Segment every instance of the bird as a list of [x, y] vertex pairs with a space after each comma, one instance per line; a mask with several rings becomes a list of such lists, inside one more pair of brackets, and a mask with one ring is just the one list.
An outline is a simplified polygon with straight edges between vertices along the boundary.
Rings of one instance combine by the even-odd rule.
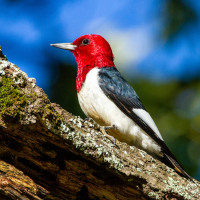
[[101, 126], [108, 127], [107, 132], [112, 136], [120, 141], [136, 147], [145, 151], [149, 154], [163, 162], [184, 177], [191, 180], [193, 178], [186, 172], [165, 143], [154, 121], [142, 103], [139, 97], [135, 91], [130, 85], [122, 76], [114, 64], [114, 56], [110, 45], [102, 36], [95, 34], [88, 34], [80, 37], [71, 43], [59, 43], [51, 44], [51, 46], [63, 49], [68, 50], [74, 55], [78, 66], [77, 70], [76, 87], [79, 104], [86, 116], [91, 118]]

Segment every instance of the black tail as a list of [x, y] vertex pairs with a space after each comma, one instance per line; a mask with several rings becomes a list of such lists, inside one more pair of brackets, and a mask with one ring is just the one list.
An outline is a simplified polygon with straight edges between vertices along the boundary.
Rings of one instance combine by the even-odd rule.
[[193, 176], [192, 178], [190, 175], [187, 174], [187, 173], [183, 168], [178, 162], [174, 156], [172, 155], [174, 154], [169, 155], [165, 153], [164, 152], [164, 157], [161, 159], [165, 164], [171, 168], [172, 168], [182, 176], [194, 182]]

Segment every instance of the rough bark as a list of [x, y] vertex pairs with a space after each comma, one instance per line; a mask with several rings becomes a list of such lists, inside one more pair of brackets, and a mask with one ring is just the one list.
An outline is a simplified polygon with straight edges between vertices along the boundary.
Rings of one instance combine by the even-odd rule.
[[91, 120], [84, 120], [65, 111], [58, 105], [50, 102], [47, 96], [42, 89], [37, 86], [35, 79], [29, 77], [16, 66], [8, 61], [0, 50], [0, 160], [0, 199], [88, 199], [101, 200], [105, 199], [109, 200], [148, 199], [200, 199], [200, 185], [198, 181], [194, 183], [181, 177], [173, 170], [141, 150], [118, 141], [115, 146], [111, 137], [101, 131], [100, 127]]

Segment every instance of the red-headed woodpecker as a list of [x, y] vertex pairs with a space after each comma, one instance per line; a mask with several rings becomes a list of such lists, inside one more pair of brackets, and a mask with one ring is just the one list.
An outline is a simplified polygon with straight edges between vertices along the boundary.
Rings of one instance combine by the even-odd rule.
[[108, 130], [109, 134], [121, 141], [137, 147], [144, 150], [150, 154], [158, 158], [187, 178], [191, 178], [183, 169], [169, 149], [166, 145], [157, 127], [151, 117], [142, 104], [138, 96], [134, 90], [122, 76], [116, 68], [114, 62], [113, 63], [114, 57], [110, 45], [103, 37], [93, 34], [81, 36], [72, 43], [60, 43], [50, 45], [59, 48], [69, 50], [75, 56], [78, 67], [76, 82], [76, 87], [78, 95], [78, 99], [81, 107], [86, 116], [90, 117], [96, 121], [99, 124], [103, 126], [112, 126], [113, 129]]

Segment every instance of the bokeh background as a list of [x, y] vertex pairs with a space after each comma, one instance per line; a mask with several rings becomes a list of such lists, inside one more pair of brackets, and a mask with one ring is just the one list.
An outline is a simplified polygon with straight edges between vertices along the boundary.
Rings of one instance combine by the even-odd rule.
[[45, 0], [0, 0], [0, 44], [4, 53], [10, 61], [17, 65], [31, 77], [35, 77], [39, 86], [43, 88], [51, 100], [59, 104], [73, 114], [85, 117], [78, 104], [75, 88], [76, 70], [76, 63], [73, 55], [66, 51], [50, 47], [49, 43], [71, 42], [82, 35], [91, 33], [100, 34], [108, 40], [114, 52], [116, 65], [125, 78], [131, 83], [139, 95], [146, 108], [151, 114], [164, 138], [167, 144], [189, 174], [200, 180], [200, 1], [194, 0], [129, 0], [117, 1], [103, 0], [99, 1], [87, 0], [61, 0], [57, 1]]

